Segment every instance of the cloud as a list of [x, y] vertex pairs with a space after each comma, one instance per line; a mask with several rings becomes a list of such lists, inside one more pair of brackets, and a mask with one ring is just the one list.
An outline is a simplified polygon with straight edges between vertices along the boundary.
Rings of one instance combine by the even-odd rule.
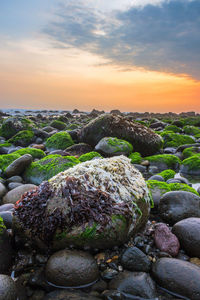
[[111, 64], [117, 65], [127, 69], [136, 67], [154, 71], [158, 71], [176, 74], [183, 74], [200, 80], [200, 39], [199, 35], [200, 29], [200, 0], [170, 0], [150, 2], [144, 6], [131, 5], [125, 10], [115, 10], [103, 13], [93, 6], [91, 1], [79, 1], [65, 0], [59, 7], [54, 16], [54, 18], [45, 30], [45, 32], [52, 40], [57, 47], [75, 47], [98, 55], [106, 59]]

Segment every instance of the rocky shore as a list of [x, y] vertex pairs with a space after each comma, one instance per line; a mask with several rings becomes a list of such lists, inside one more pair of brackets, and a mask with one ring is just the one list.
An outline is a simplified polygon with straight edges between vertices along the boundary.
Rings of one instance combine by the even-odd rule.
[[173, 299], [200, 300], [200, 116], [192, 112], [179, 114], [122, 113], [116, 109], [108, 113], [95, 110], [89, 113], [75, 111], [51, 111], [0, 113], [0, 300], [80, 300], [84, 299], [127, 300], [168, 300]]

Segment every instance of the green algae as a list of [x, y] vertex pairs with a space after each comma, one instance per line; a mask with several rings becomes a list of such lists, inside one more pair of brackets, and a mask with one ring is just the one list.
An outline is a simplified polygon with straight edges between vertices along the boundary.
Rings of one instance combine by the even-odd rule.
[[55, 120], [51, 122], [50, 125], [51, 126], [59, 130], [64, 130], [66, 128], [66, 124], [63, 122], [59, 120]]
[[29, 147], [21, 149], [20, 149], [12, 153], [17, 154], [21, 155], [30, 154], [34, 159], [37, 158], [39, 159], [42, 158], [46, 156], [45, 152], [40, 149], [33, 148]]
[[170, 183], [169, 186], [172, 192], [173, 191], [180, 191], [178, 190], [190, 192], [197, 195], [198, 197], [199, 195], [199, 194], [195, 189], [191, 187], [186, 184], [182, 183]]
[[174, 177], [176, 173], [175, 171], [171, 169], [166, 169], [168, 170], [165, 170], [155, 175], [159, 175], [163, 177], [166, 182], [168, 179], [174, 178]]
[[169, 125], [165, 127], [165, 131], [171, 131], [175, 133], [180, 133], [182, 131], [178, 126], [174, 125]]
[[102, 156], [97, 152], [93, 151], [91, 152], [90, 152], [83, 154], [79, 157], [79, 161], [82, 162], [88, 161], [94, 159], [92, 158], [98, 157], [102, 158]]
[[130, 154], [129, 157], [131, 159], [131, 163], [134, 164], [140, 164], [142, 162], [142, 158], [139, 152], [134, 152]]
[[0, 155], [0, 169], [2, 169], [2, 171], [6, 171], [5, 170], [12, 162], [20, 157], [20, 155], [15, 153], [10, 153], [12, 154], [6, 154]]
[[0, 236], [6, 228], [6, 226], [4, 224], [2, 217], [0, 217]]
[[194, 126], [187, 125], [183, 127], [184, 132], [187, 134], [191, 135], [195, 135], [200, 134], [200, 129]]
[[46, 144], [46, 148], [49, 150], [58, 150], [56, 149], [62, 150], [66, 149], [68, 147], [73, 145], [74, 143], [69, 133], [67, 132], [59, 132], [52, 135], [52, 136], [47, 139]]
[[170, 169], [176, 169], [177, 165], [178, 165], [182, 162], [180, 160], [177, 156], [170, 154], [160, 154], [156, 155], [145, 157], [146, 160], [148, 160], [153, 163], [163, 163], [167, 165]]
[[28, 146], [33, 140], [34, 135], [33, 131], [29, 130], [24, 130], [20, 131], [7, 141], [15, 145], [24, 146]]
[[185, 144], [189, 144], [194, 143], [194, 138], [190, 136], [186, 135], [183, 135], [169, 131], [162, 131], [164, 132], [160, 133], [161, 136], [164, 140], [164, 147], [177, 147]]
[[188, 170], [191, 171], [191, 170], [196, 171], [200, 170], [200, 154], [197, 154], [192, 156], [188, 158], [186, 158], [186, 159], [182, 161], [182, 165], [186, 166], [187, 168], [188, 166]]
[[195, 155], [199, 153], [200, 154], [197, 149], [199, 148], [197, 147], [194, 146], [184, 149], [182, 153], [184, 158], [185, 159]]
[[112, 146], [114, 149], [115, 147], [114, 152], [118, 153], [116, 152], [123, 152], [121, 151], [127, 152], [127, 148], [128, 149], [130, 154], [133, 150], [133, 146], [130, 143], [125, 140], [119, 139], [115, 137], [110, 137], [106, 139], [108, 140], [107, 141], [108, 145]]

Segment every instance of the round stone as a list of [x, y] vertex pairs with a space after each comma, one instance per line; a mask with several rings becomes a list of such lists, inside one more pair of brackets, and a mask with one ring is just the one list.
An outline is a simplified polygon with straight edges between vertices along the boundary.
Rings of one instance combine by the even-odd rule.
[[3, 300], [16, 300], [17, 298], [15, 283], [14, 282], [9, 276], [0, 274], [0, 299]]

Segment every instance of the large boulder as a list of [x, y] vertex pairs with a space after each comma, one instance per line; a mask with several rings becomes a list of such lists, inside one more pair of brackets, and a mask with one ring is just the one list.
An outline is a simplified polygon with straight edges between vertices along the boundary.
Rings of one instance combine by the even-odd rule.
[[87, 161], [58, 174], [47, 182], [42, 183], [37, 189], [32, 192], [23, 195], [21, 199], [15, 207], [14, 218], [14, 230], [30, 238], [43, 248], [45, 244], [50, 244], [53, 249], [62, 249], [69, 245], [73, 245], [82, 248], [87, 247], [103, 249], [122, 244], [147, 223], [150, 207], [150, 196], [145, 182], [140, 172], [132, 166], [129, 159], [124, 156], [118, 156], [116, 157], [98, 160]]
[[163, 141], [161, 137], [153, 131], [143, 125], [129, 120], [124, 117], [119, 115], [107, 114], [103, 114], [93, 120], [81, 129], [78, 136], [80, 142], [84, 142], [89, 144], [94, 147], [102, 138], [107, 137], [114, 137], [125, 140], [132, 144], [135, 152], [136, 151], [140, 152], [143, 156], [155, 154], [163, 145]]
[[1, 131], [1, 135], [7, 139], [12, 137], [13, 136], [18, 132], [22, 130], [27, 130], [32, 129], [34, 124], [33, 123], [32, 121], [23, 117], [9, 117], [3, 121]]

